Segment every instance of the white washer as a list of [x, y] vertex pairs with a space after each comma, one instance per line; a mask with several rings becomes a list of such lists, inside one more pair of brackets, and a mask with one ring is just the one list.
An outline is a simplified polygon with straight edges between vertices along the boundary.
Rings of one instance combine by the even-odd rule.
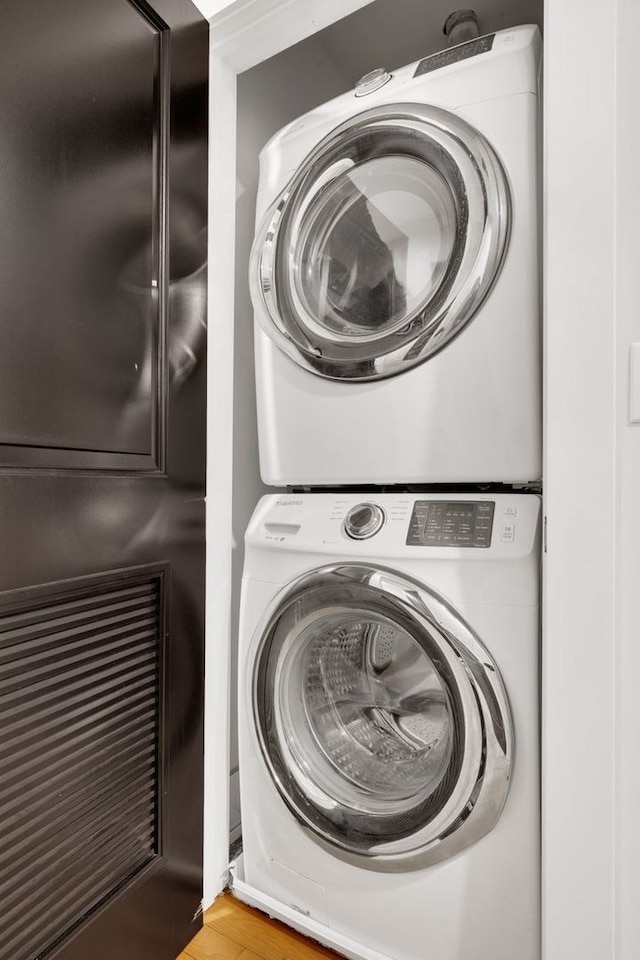
[[538, 715], [539, 565], [539, 498], [521, 494], [427, 494], [365, 496], [324, 494], [269, 496], [260, 502], [247, 532], [239, 649], [240, 761], [245, 883], [255, 904], [263, 896], [298, 914], [301, 928], [352, 956], [379, 956], [402, 960], [540, 960]]
[[266, 484], [308, 485], [528, 481], [541, 477], [540, 329], [538, 247], [538, 88], [541, 42], [536, 26], [523, 26], [476, 39], [387, 74], [374, 72], [365, 85], [307, 114], [278, 133], [261, 152], [256, 235], [249, 273], [256, 323], [256, 369], [261, 473]]

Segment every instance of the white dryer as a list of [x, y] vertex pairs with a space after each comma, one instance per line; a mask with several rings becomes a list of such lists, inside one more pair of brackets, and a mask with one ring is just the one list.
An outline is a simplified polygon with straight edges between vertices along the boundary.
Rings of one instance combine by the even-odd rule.
[[260, 463], [263, 481], [273, 485], [308, 485], [528, 481], [541, 477], [540, 327], [538, 233], [538, 88], [541, 42], [536, 26], [523, 26], [471, 41], [392, 72], [375, 71], [352, 91], [307, 114], [278, 133], [261, 152], [256, 235], [249, 272], [254, 311]]
[[364, 503], [356, 495], [267, 496], [259, 504], [247, 532], [239, 649], [239, 724], [245, 896], [276, 914], [281, 904], [289, 921], [352, 957], [388, 957], [397, 960], [540, 960], [540, 866], [538, 717], [539, 577], [539, 499], [531, 495], [381, 494]]

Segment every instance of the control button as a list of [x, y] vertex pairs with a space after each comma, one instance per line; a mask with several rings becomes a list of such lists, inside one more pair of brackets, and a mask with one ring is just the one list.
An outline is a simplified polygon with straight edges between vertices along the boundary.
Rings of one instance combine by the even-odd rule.
[[504, 508], [504, 516], [509, 517], [515, 517], [517, 514], [517, 508], [511, 505]]
[[344, 531], [350, 538], [360, 540], [366, 539], [376, 534], [385, 523], [385, 514], [381, 507], [373, 503], [361, 503], [351, 508], [344, 519]]
[[393, 77], [387, 72], [385, 68], [378, 68], [363, 76], [358, 80], [355, 86], [355, 97], [362, 97], [374, 92], [382, 87]]
[[515, 524], [507, 523], [502, 526], [501, 535], [501, 541], [507, 543], [514, 542], [515, 536]]

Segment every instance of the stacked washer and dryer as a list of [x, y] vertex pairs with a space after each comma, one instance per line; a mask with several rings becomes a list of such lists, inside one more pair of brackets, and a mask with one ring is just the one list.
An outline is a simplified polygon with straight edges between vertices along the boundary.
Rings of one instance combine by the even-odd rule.
[[245, 893], [352, 958], [418, 960], [537, 960], [540, 955], [539, 696], [538, 692], [540, 505], [535, 490], [541, 476], [541, 385], [538, 232], [538, 88], [542, 45], [537, 27], [523, 26], [475, 39], [395, 71], [369, 74], [351, 91], [284, 128], [262, 151], [256, 237], [251, 262], [261, 471], [264, 482], [288, 490], [262, 499], [247, 530], [239, 645], [239, 733]]

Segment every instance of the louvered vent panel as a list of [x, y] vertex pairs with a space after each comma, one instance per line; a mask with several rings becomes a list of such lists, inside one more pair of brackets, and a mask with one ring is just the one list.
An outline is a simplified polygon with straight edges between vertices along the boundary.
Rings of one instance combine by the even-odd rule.
[[92, 580], [91, 592], [42, 597], [31, 594], [29, 606], [0, 613], [0, 957], [15, 960], [35, 960], [156, 855], [161, 638], [161, 583], [157, 577], [144, 582], [109, 587]]

